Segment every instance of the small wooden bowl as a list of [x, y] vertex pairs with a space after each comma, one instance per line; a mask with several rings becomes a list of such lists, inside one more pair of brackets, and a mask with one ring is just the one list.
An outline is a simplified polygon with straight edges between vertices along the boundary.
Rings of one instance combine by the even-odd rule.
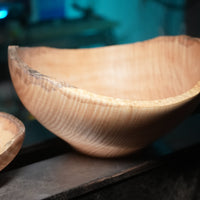
[[0, 112], [0, 171], [8, 165], [15, 157], [19, 151], [22, 145], [24, 139], [25, 129], [25, 128], [22, 122], [15, 117], [11, 115], [6, 113]]
[[34, 47], [30, 48], [14, 46], [10, 46], [8, 51], [9, 55], [9, 67], [12, 80], [18, 95], [25, 106], [35, 117], [36, 119], [48, 129], [80, 151], [93, 156], [110, 157], [126, 155], [145, 147], [174, 127], [193, 111], [199, 103], [200, 99], [200, 42], [198, 39], [185, 36], [178, 36], [174, 37], [160, 37], [147, 41], [133, 44], [119, 45], [99, 48], [87, 49], [59, 49], [43, 47]]

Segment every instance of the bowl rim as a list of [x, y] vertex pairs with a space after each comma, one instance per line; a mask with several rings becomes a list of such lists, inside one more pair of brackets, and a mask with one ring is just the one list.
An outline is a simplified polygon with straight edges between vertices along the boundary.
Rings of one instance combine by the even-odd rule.
[[[59, 81], [54, 78], [41, 73], [36, 70], [34, 70], [25, 63], [23, 59], [18, 56], [17, 49], [22, 48], [17, 45], [8, 45], [8, 57], [9, 61], [15, 62], [14, 66], [21, 69], [27, 75], [37, 79], [41, 79], [48, 84], [51, 84], [53, 89], [58, 89], [61, 93], [66, 95], [70, 98], [74, 98], [78, 99], [82, 102], [87, 103], [93, 103], [102, 105], [107, 106], [114, 106], [145, 107], [160, 107], [183, 103], [189, 101], [199, 95], [200, 95], [200, 80], [190, 89], [178, 95], [161, 99], [149, 100], [135, 100], [119, 98], [101, 95], [96, 93], [85, 90], [69, 84], [65, 81]], [[114, 46], [101, 47], [96, 48], [108, 48]], [[47, 48], [57, 49], [59, 48], [48, 47]], [[176, 36], [168, 36], [171, 37], [178, 37]], [[127, 45], [126, 43], [121, 45]], [[116, 47], [120, 45], [115, 45]], [[43, 46], [38, 46], [39, 48]], [[31, 46], [27, 48], [32, 48]], [[10, 63], [9, 66], [10, 69]], [[189, 36], [184, 36], [187, 37]]]

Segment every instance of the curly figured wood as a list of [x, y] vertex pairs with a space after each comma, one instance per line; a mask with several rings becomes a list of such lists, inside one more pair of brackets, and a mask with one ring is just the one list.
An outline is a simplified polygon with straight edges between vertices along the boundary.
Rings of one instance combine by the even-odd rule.
[[9, 47], [9, 66], [12, 80], [19, 97], [27, 109], [48, 129], [69, 143], [77, 149], [90, 155], [108, 157], [124, 155], [139, 150], [152, 142], [175, 126], [191, 113], [199, 103], [200, 97], [200, 68], [199, 64], [200, 56], [200, 43], [198, 39], [181, 36], [175, 37], [162, 37], [139, 43], [90, 49], [57, 49], [44, 47], [22, 48], [14, 46]]

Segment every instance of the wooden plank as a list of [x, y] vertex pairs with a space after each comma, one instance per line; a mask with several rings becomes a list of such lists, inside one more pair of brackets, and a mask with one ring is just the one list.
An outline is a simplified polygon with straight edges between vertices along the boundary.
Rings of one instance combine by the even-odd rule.
[[[171, 162], [172, 159], [176, 160], [181, 157], [183, 160], [187, 157], [189, 158], [193, 155], [199, 155], [200, 151], [200, 137], [199, 132], [200, 128], [199, 123], [199, 115], [196, 115], [179, 127], [180, 130], [170, 134], [156, 142], [154, 145], [137, 154], [128, 157], [116, 159], [102, 159], [85, 156], [72, 151], [63, 155], [45, 160], [13, 170], [6, 172], [0, 174], [0, 200], [46, 199], [44, 198], [54, 199], [64, 197], [64, 199], [77, 197], [100, 188], [122, 181], [135, 175], [153, 168], [167, 162]], [[176, 152], [189, 146], [193, 146], [194, 144], [198, 145], [190, 151], [184, 150], [177, 154]], [[194, 127], [194, 131], [187, 131], [189, 127]]]
[[[100, 188], [113, 184], [131, 177], [161, 164], [168, 159], [160, 159], [157, 157], [152, 157], [144, 153], [126, 158], [116, 159], [103, 159], [93, 158], [75, 153], [71, 153], [60, 156], [43, 161], [2, 174], [0, 178], [0, 200], [6, 200], [49, 199], [62, 199], [60, 198], [67, 199], [77, 197]], [[191, 151], [185, 151], [184, 153], [169, 157], [170, 161], [172, 159], [176, 160], [181, 157], [185, 159], [190, 156], [191, 152], [200, 152], [200, 144]]]
[[49, 139], [45, 141], [40, 140], [42, 141], [41, 142], [30, 145], [23, 147], [19, 153], [16, 157], [4, 170], [5, 171], [7, 171], [18, 168], [37, 162], [50, 158], [63, 154], [67, 152], [71, 151], [71, 147], [65, 142], [62, 140], [58, 138], [53, 138], [55, 139]]
[[[200, 146], [198, 148], [185, 152], [175, 156], [174, 159], [170, 159], [166, 164], [161, 166], [162, 167], [152, 169], [145, 173], [140, 174], [107, 186], [93, 191], [77, 197], [72, 199], [75, 200], [133, 200], [167, 200], [171, 199], [178, 200], [196, 200], [200, 199], [200, 161], [197, 156], [200, 152]], [[48, 200], [68, 199], [66, 194], [64, 193], [48, 198]]]
[[98, 188], [100, 184], [106, 180], [112, 180], [109, 178], [117, 179], [122, 175], [134, 170], [137, 171], [137, 169], [145, 168], [148, 161], [148, 166], [150, 166], [150, 161], [146, 160], [133, 158], [125, 159], [103, 159], [93, 158], [74, 153], [71, 153], [53, 158], [46, 160], [11, 171], [1, 174], [0, 183], [0, 199], [4, 200], [21, 199], [19, 200], [28, 199], [41, 199], [45, 198], [61, 193], [65, 191], [72, 197], [77, 193], [72, 190], [82, 188], [79, 192], [78, 191], [79, 195], [92, 190], [93, 189]]

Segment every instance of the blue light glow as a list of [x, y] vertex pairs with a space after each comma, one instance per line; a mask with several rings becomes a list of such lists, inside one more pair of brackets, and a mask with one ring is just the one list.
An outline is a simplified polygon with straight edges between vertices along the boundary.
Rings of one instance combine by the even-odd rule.
[[0, 19], [2, 19], [6, 18], [8, 14], [8, 10], [6, 9], [0, 9]]

